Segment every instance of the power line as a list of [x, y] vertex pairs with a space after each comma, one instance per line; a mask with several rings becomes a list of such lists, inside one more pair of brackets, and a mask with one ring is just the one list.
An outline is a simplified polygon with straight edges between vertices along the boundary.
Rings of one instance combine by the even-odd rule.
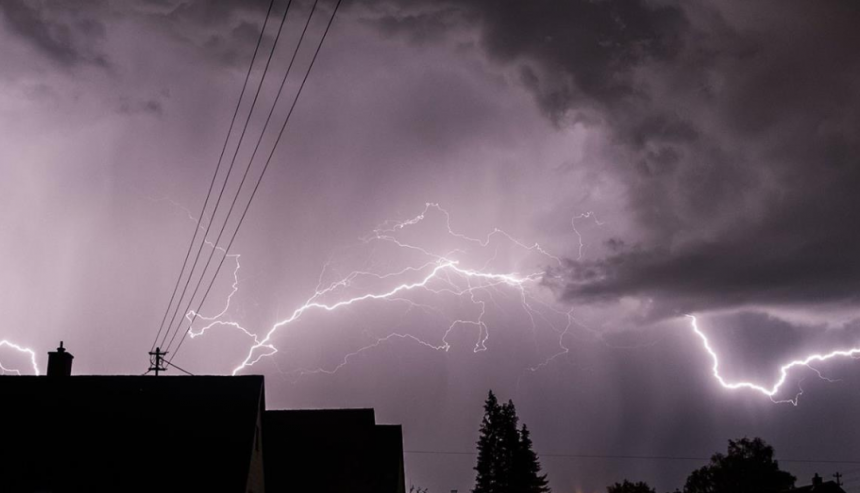
[[[321, 49], [323, 43], [329, 32], [342, 0], [338, 0], [334, 8], [313, 55], [288, 112], [272, 148], [254, 187], [246, 205], [230, 240], [225, 250], [225, 254], [221, 260], [198, 308], [195, 312], [195, 318], [203, 304], [216, 278], [244, 220], [268, 168], [293, 112]], [[174, 354], [174, 359], [191, 328], [190, 323], [173, 354]]]
[[192, 373], [170, 362], [171, 361], [164, 360], [164, 362], [168, 365], [173, 367], [190, 376], [194, 376]]
[[[217, 176], [220, 170], [221, 165], [233, 127], [235, 123], [248, 82], [254, 65], [275, 0], [270, 0], [262, 28], [255, 47], [242, 87], [239, 100], [238, 100], [233, 114], [225, 141], [218, 159], [216, 169], [209, 186], [205, 200], [199, 216], [199, 221], [202, 222]], [[189, 258], [201, 226], [198, 222], [194, 229], [194, 234], [189, 245], [178, 277], [158, 331], [153, 341], [150, 351], [154, 349], [160, 335], [163, 330], [166, 319], [172, 305], [187, 264]]]
[[[284, 26], [291, 3], [289, 0], [282, 16], [278, 30], [265, 64], [260, 80], [258, 84], [246, 119], [232, 158], [224, 181], [222, 185], [212, 213], [212, 217], [207, 225], [203, 238], [196, 254], [191, 270], [171, 319], [168, 329], [161, 342], [162, 347], [171, 330], [196, 268], [211, 227], [215, 223], [216, 215], [229, 179], [235, 164], [238, 153], [245, 136], [270, 65]], [[188, 301], [186, 308], [176, 327], [177, 332], [181, 326], [182, 321], [196, 294], [196, 289]], [[204, 276], [208, 265], [208, 261], [201, 274], [201, 280]], [[220, 235], [213, 245], [213, 253], [220, 239]], [[225, 219], [225, 223], [229, 217]]]
[[[200, 287], [213, 257], [217, 246], [228, 224], [237, 200], [240, 195], [261, 143], [290, 73], [294, 62], [319, 1], [315, 0], [295, 48], [292, 54], [291, 59], [261, 131], [253, 152], [249, 160], [223, 223], [199, 279], [189, 300], [184, 313], [187, 314]], [[167, 347], [172, 345], [182, 326], [182, 318], [175, 331]], [[190, 321], [189, 328], [196, 319], [200, 306]], [[211, 283], [203, 297], [204, 301], [211, 288]], [[229, 252], [225, 251], [225, 255], [221, 261], [221, 265]], [[220, 263], [215, 275], [215, 277], [220, 270]]]
[[[651, 460], [674, 461], [691, 461], [706, 462], [712, 459], [708, 457], [678, 456], [624, 455], [577, 454], [550, 453], [546, 454], [537, 453], [539, 457], [554, 458], [588, 459], [611, 460]], [[841, 460], [819, 459], [786, 459], [776, 458], [777, 462], [790, 463], [833, 464], [860, 464], [860, 460]], [[434, 455], [449, 455], [476, 456], [478, 452], [452, 451], [416, 450], [407, 450], [403, 452], [409, 454]]]
[[[196, 254], [195, 259], [174, 312], [167, 330], [161, 342], [162, 347], [171, 330], [196, 268], [211, 227], [215, 223], [216, 215], [229, 179], [236, 161], [237, 156], [251, 119], [277, 45], [280, 38], [291, 3], [290, 0], [281, 19], [277, 34], [271, 48], [247, 116], [245, 121], [225, 178], [220, 190], [209, 222], [207, 226], [201, 243]], [[189, 300], [182, 317], [179, 321], [176, 330], [178, 331], [182, 323], [182, 319], [193, 301], [196, 290]], [[208, 262], [201, 274], [201, 279], [205, 274]], [[217, 239], [213, 245], [213, 251], [217, 246]]]

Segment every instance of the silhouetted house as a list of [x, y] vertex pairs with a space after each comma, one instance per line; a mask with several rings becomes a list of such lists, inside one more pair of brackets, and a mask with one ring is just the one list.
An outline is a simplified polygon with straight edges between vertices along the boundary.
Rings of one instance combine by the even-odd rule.
[[391, 425], [376, 425], [373, 409], [311, 410], [265, 411], [263, 419], [265, 450], [264, 455], [267, 491], [332, 493], [349, 492], [381, 492], [404, 493], [404, 471], [401, 427]]
[[790, 490], [788, 493], [846, 493], [836, 481], [825, 481], [816, 473], [812, 480], [812, 484]]
[[74, 376], [65, 378], [0, 376], [0, 422], [4, 428], [0, 436], [0, 491], [20, 492], [157, 491], [210, 491], [262, 492], [262, 462], [256, 430], [260, 425], [264, 399], [261, 376], [215, 377]]
[[375, 425], [373, 410], [313, 411], [266, 411], [263, 376], [223, 377], [219, 376], [169, 377], [121, 376], [71, 376], [71, 355], [60, 349], [50, 354], [48, 377], [5, 376], [0, 379], [0, 492], [181, 492], [294, 493], [336, 491], [349, 492], [400, 493], [404, 491], [401, 428]]

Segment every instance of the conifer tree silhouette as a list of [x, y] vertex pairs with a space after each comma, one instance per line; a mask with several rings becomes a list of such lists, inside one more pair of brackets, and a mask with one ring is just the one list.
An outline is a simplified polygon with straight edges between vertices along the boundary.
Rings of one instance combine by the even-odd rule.
[[480, 429], [477, 464], [474, 468], [477, 472], [476, 485], [472, 493], [549, 493], [546, 476], [540, 474], [540, 465], [537, 454], [532, 450], [532, 443], [528, 429], [525, 425], [518, 429], [518, 419], [513, 402], [509, 400], [507, 404], [500, 404], [494, 393], [490, 391], [484, 405], [484, 414]]

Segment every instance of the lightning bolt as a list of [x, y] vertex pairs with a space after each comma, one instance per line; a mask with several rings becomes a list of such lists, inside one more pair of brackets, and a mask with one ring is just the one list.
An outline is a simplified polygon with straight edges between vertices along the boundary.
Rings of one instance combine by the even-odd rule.
[[[491, 333], [485, 319], [489, 305], [499, 306], [493, 292], [502, 287], [515, 289], [529, 318], [533, 333], [537, 330], [537, 317], [558, 334], [560, 351], [532, 370], [536, 370], [569, 351], [563, 341], [573, 324], [570, 312], [560, 311], [532, 297], [528, 291], [528, 285], [537, 284], [546, 273], [542, 270], [525, 273], [492, 271], [489, 267], [499, 255], [499, 244], [480, 267], [470, 268], [454, 257], [469, 254], [468, 249], [489, 248], [495, 240], [505, 241], [528, 254], [533, 253], [542, 257], [544, 261], [561, 265], [561, 259], [549, 253], [537, 243], [525, 244], [497, 227], [482, 238], [474, 238], [454, 231], [450, 214], [436, 203], [427, 203], [419, 215], [404, 221], [386, 221], [359, 241], [363, 244], [390, 244], [405, 251], [416, 253], [427, 259], [423, 262], [385, 273], [377, 273], [374, 266], [351, 272], [328, 284], [324, 280], [328, 272], [334, 272], [330, 261], [324, 265], [313, 294], [288, 317], [274, 324], [262, 337], [229, 318], [231, 303], [239, 288], [240, 254], [229, 254], [235, 261], [232, 288], [222, 309], [215, 315], [196, 314], [193, 310], [185, 314], [186, 319], [204, 323], [199, 327], [192, 327], [189, 333], [192, 339], [202, 335], [216, 327], [225, 327], [240, 331], [252, 341], [246, 357], [231, 373], [237, 373], [278, 352], [271, 339], [283, 327], [293, 324], [309, 311], [333, 312], [357, 304], [382, 301], [406, 304], [410, 310], [418, 309], [443, 315], [444, 310], [409, 299], [410, 293], [421, 291], [437, 295], [463, 297], [476, 307], [477, 315], [473, 318], [451, 320], [439, 342], [429, 342], [415, 335], [396, 332], [376, 339], [367, 345], [347, 354], [334, 368], [301, 369], [294, 372], [301, 375], [319, 373], [334, 374], [357, 355], [393, 340], [407, 340], [438, 351], [449, 351], [448, 336], [459, 327], [467, 326], [476, 327], [478, 334], [473, 352], [485, 351]], [[434, 213], [444, 217], [444, 229], [449, 237], [469, 245], [465, 248], [454, 248], [442, 253], [399, 239], [397, 235], [410, 227], [417, 226]], [[388, 282], [417, 276], [418, 278], [376, 291], [369, 291], [342, 299], [342, 291], [368, 280]], [[177, 207], [199, 227], [204, 228], [188, 209], [169, 199], [159, 199]], [[556, 326], [542, 310], [564, 317], [565, 322]], [[206, 242], [210, 248], [217, 248], [210, 242]], [[590, 212], [581, 217], [592, 217]]]
[[[371, 276], [382, 279], [391, 275], [379, 275], [367, 272], [355, 272], [346, 278], [321, 291], [316, 291], [314, 295], [293, 312], [291, 316], [275, 324], [267, 333], [264, 338], [251, 347], [245, 360], [232, 371], [234, 375], [257, 362], [263, 357], [277, 353], [277, 348], [269, 343], [272, 337], [280, 328], [297, 321], [306, 311], [318, 309], [331, 312], [341, 308], [365, 301], [391, 299], [399, 294], [423, 288], [437, 294], [446, 291], [458, 296], [465, 294], [473, 295], [476, 289], [484, 289], [501, 284], [521, 288], [525, 283], [538, 281], [543, 273], [534, 273], [523, 277], [512, 274], [485, 273], [460, 267], [457, 261], [447, 259], [441, 260], [425, 265], [417, 269], [411, 267], [407, 270], [430, 270], [427, 274], [417, 282], [400, 284], [385, 292], [369, 293], [328, 304], [316, 300], [340, 286], [348, 283], [350, 278], [358, 276]], [[482, 330], [474, 352], [486, 350], [486, 342], [489, 337], [486, 327], [482, 320], [485, 313], [483, 301], [476, 301], [482, 308], [482, 312], [477, 321], [457, 320], [451, 324], [442, 339], [443, 344], [438, 346], [418, 340], [422, 344], [435, 349], [448, 350], [450, 346], [445, 339], [457, 324], [475, 324]], [[456, 289], [452, 286], [435, 289], [429, 287], [430, 282], [451, 273], [479, 282], [478, 287], [469, 284], [466, 288]], [[361, 349], [357, 353], [375, 346], [397, 334], [393, 334]], [[258, 349], [264, 350], [261, 354], [254, 355]], [[408, 337], [417, 340], [413, 335]]]
[[[40, 372], [37, 364], [35, 352], [31, 349], [23, 347], [4, 339], [5, 340], [0, 340], [0, 347], [9, 347], [21, 353], [29, 354], [32, 367], [34, 374], [38, 376]], [[0, 365], [0, 371], [2, 374], [9, 373], [14, 373], [17, 375], [21, 375], [21, 370], [5, 368], [1, 363]]]
[[[456, 256], [468, 253], [468, 248], [454, 248], [442, 253], [399, 239], [399, 233], [422, 222], [433, 212], [443, 216], [446, 231], [449, 236], [475, 248], [489, 248], [495, 239], [504, 240], [527, 253], [534, 253], [553, 263], [561, 265], [561, 259], [549, 253], [537, 243], [525, 244], [499, 228], [494, 229], [483, 238], [474, 238], [455, 231], [451, 225], [451, 215], [436, 203], [427, 203], [420, 214], [404, 221], [387, 221], [360, 240], [363, 244], [384, 243], [427, 257], [425, 262], [385, 273], [378, 273], [369, 269], [353, 271], [329, 283], [323, 281], [330, 266], [329, 262], [324, 266], [313, 294], [286, 318], [277, 322], [261, 337], [236, 322], [222, 318], [228, 313], [231, 299], [238, 289], [239, 262], [236, 256], [233, 289], [224, 307], [218, 315], [197, 317], [209, 323], [191, 332], [192, 337], [200, 336], [215, 326], [227, 326], [240, 331], [253, 340], [245, 359], [231, 371], [234, 375], [254, 365], [263, 358], [278, 353], [278, 348], [271, 342], [279, 330], [298, 321], [310, 311], [333, 312], [354, 305], [376, 301], [405, 303], [412, 309], [439, 311], [438, 308], [421, 304], [409, 299], [410, 293], [420, 291], [438, 295], [464, 297], [479, 311], [474, 318], [451, 320], [439, 342], [429, 342], [415, 335], [395, 332], [375, 340], [369, 344], [349, 353], [333, 368], [299, 369], [298, 374], [335, 373], [357, 355], [393, 340], [408, 340], [438, 351], [448, 351], [451, 347], [447, 337], [460, 326], [471, 326], [477, 329], [478, 335], [473, 352], [485, 351], [491, 333], [485, 319], [489, 303], [498, 306], [493, 293], [501, 288], [510, 288], [518, 291], [519, 298], [530, 321], [533, 333], [537, 330], [537, 319], [544, 321], [558, 334], [561, 350], [534, 369], [544, 366], [553, 359], [570, 351], [562, 342], [574, 323], [571, 314], [553, 308], [531, 296], [528, 286], [538, 284], [546, 272], [539, 270], [526, 273], [491, 271], [489, 266], [499, 254], [498, 244], [493, 254], [478, 268], [467, 267]], [[343, 298], [340, 292], [366, 281], [398, 281], [404, 277], [418, 278], [375, 291], [369, 291]], [[566, 323], [555, 325], [543, 310], [563, 317]], [[193, 311], [186, 316], [193, 318]], [[591, 217], [590, 213], [582, 217]]]
[[779, 399], [775, 398], [787, 380], [790, 370], [797, 367], [807, 367], [816, 373], [820, 377], [828, 381], [834, 381], [823, 377], [819, 371], [810, 365], [814, 362], [823, 362], [837, 358], [849, 358], [856, 359], [860, 352], [860, 348], [853, 348], [833, 351], [825, 354], [811, 354], [802, 359], [792, 361], [779, 367], [779, 377], [775, 383], [769, 387], [751, 382], [744, 381], [738, 382], [728, 382], [720, 374], [719, 370], [720, 364], [718, 356], [712, 347], [706, 335], [699, 329], [696, 317], [692, 315], [686, 315], [690, 320], [692, 330], [701, 340], [705, 349], [712, 361], [712, 373], [714, 377], [722, 387], [730, 390], [747, 389], [761, 393], [776, 403], [790, 403], [797, 406], [800, 395], [803, 393], [802, 388], [792, 399]]
[[581, 260], [586, 246], [582, 236], [576, 227], [576, 221], [584, 219], [592, 219], [596, 225], [603, 226], [604, 222], [599, 221], [593, 211], [587, 211], [589, 212], [582, 213], [573, 217], [570, 222], [572, 228], [578, 239], [578, 255], [577, 260]]
[[[535, 373], [571, 351], [564, 341], [574, 334], [574, 329], [583, 329], [605, 343], [600, 333], [587, 327], [574, 316], [572, 310], [562, 310], [540, 300], [531, 290], [547, 275], [547, 270], [535, 270], [525, 273], [492, 270], [491, 266], [500, 256], [498, 239], [527, 253], [534, 253], [550, 263], [562, 265], [561, 259], [542, 248], [538, 243], [527, 244], [496, 227], [482, 238], [474, 238], [458, 232], [452, 227], [450, 214], [437, 203], [427, 203], [419, 215], [403, 221], [386, 221], [359, 241], [366, 245], [386, 244], [425, 257], [423, 261], [380, 273], [378, 265], [371, 263], [363, 269], [336, 276], [334, 281], [326, 281], [327, 276], [337, 272], [330, 261], [323, 266], [313, 293], [287, 317], [278, 321], [261, 335], [228, 318], [232, 300], [239, 290], [240, 254], [229, 254], [235, 261], [232, 288], [222, 309], [214, 315], [196, 315], [202, 326], [189, 331], [193, 339], [216, 327], [225, 327], [240, 331], [252, 341], [246, 356], [231, 372], [235, 375], [250, 368], [263, 359], [279, 352], [273, 338], [282, 330], [296, 323], [310, 312], [336, 312], [352, 306], [375, 302], [402, 303], [412, 309], [445, 316], [441, 308], [417, 302], [412, 295], [420, 292], [440, 296], [447, 295], [463, 299], [475, 307], [475, 316], [450, 320], [440, 339], [431, 342], [409, 333], [392, 332], [344, 355], [342, 359], [331, 367], [303, 368], [290, 372], [299, 375], [336, 373], [359, 355], [393, 341], [408, 341], [436, 351], [449, 351], [449, 336], [459, 327], [472, 327], [478, 331], [473, 352], [485, 351], [490, 337], [487, 315], [490, 307], [501, 308], [496, 298], [502, 288], [514, 290], [534, 335], [539, 327], [547, 327], [557, 335], [558, 350], [528, 370]], [[707, 337], [699, 328], [695, 316], [688, 315], [692, 330], [701, 341], [712, 362], [712, 374], [721, 387], [731, 390], [747, 389], [760, 393], [775, 403], [789, 403], [797, 405], [802, 388], [790, 399], [779, 398], [793, 369], [801, 366], [809, 369], [821, 378], [831, 382], [812, 364], [838, 358], [858, 358], [860, 348], [838, 350], [825, 354], [813, 354], [779, 367], [779, 379], [769, 387], [749, 381], [729, 382], [720, 373], [720, 360]], [[464, 244], [441, 252], [403, 239], [399, 235], [425, 221], [432, 214], [441, 214], [447, 236]], [[576, 223], [590, 218], [598, 226], [604, 225], [591, 211], [572, 217], [570, 224], [578, 240], [578, 254], [581, 259], [586, 245]], [[493, 249], [492, 255], [486, 256], [479, 266], [470, 267], [459, 257], [466, 257], [475, 249]], [[349, 296], [343, 292], [360, 287], [368, 281], [392, 284], [385, 288], [367, 289]], [[190, 321], [196, 316], [192, 310], [186, 316]]]
[[[192, 327], [189, 331], [189, 335], [192, 339], [203, 334], [208, 330], [216, 326], [227, 326], [238, 330], [250, 337], [257, 343], [256, 335], [243, 328], [239, 323], [231, 321], [226, 321], [221, 319], [229, 312], [233, 297], [239, 290], [239, 279], [238, 275], [241, 265], [239, 261], [241, 254], [228, 254], [227, 256], [233, 258], [235, 262], [235, 267], [233, 273], [233, 281], [230, 294], [227, 296], [225, 306], [218, 314], [210, 316], [198, 315], [192, 309], [184, 316], [190, 323], [195, 321], [195, 314], [197, 320], [201, 320], [209, 323], [195, 331]], [[211, 246], [210, 242], [206, 243]]]
[[[190, 322], [195, 320], [199, 320], [210, 323], [197, 330], [189, 329], [189, 335], [192, 339], [203, 334], [208, 330], [216, 326], [228, 326], [241, 331], [256, 341], [256, 336], [243, 328], [240, 324], [230, 321], [220, 320], [226, 315], [230, 308], [232, 299], [239, 289], [239, 281], [238, 274], [241, 267], [239, 260], [242, 254], [233, 253], [225, 255], [229, 258], [232, 258], [235, 262], [235, 267], [233, 273], [233, 282], [230, 294], [227, 296], [224, 308], [218, 313], [210, 316], [198, 315], [192, 310], [185, 314], [185, 318]], [[155, 198], [144, 195], [144, 197], [153, 202], [166, 202], [182, 211], [190, 221], [194, 222], [205, 235], [206, 231], [206, 224], [194, 216], [190, 209], [168, 197], [163, 197]], [[226, 254], [227, 253], [223, 247], [217, 246], [209, 240], [205, 240], [205, 244], [210, 248], [214, 248]]]

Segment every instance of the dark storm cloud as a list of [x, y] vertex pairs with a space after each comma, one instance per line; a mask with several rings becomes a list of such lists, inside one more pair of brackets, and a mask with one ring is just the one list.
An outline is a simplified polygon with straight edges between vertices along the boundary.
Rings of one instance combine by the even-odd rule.
[[[855, 302], [860, 276], [858, 215], [860, 211], [860, 121], [858, 117], [860, 77], [860, 5], [851, 1], [805, 2], [666, 2], [662, 1], [478, 2], [443, 2], [444, 9], [460, 9], [462, 22], [479, 28], [481, 45], [491, 59], [515, 67], [545, 113], [561, 125], [575, 120], [608, 131], [610, 144], [602, 156], [628, 188], [628, 208], [647, 233], [633, 246], [607, 245], [608, 257], [595, 261], [569, 261], [559, 288], [564, 299], [609, 299], [629, 295], [649, 296], [681, 310], [750, 303]], [[390, 9], [379, 23], [384, 32], [409, 27], [418, 33], [451, 28], [428, 13], [425, 6]]]
[[[152, 28], [198, 48], [198, 55], [203, 59], [212, 60], [219, 64], [233, 66], [245, 64], [257, 40], [269, 4], [268, 0], [240, 2], [160, 1], [140, 2], [134, 6], [134, 10], [148, 20]], [[278, 6], [273, 9], [274, 13], [269, 23], [270, 29], [280, 15], [282, 6], [277, 2]], [[274, 29], [267, 36], [266, 42], [271, 43], [274, 36]]]
[[[382, 249], [365, 257], [356, 241], [382, 221], [413, 218], [428, 200], [445, 205], [455, 230], [478, 238], [498, 227], [529, 244], [535, 240], [555, 254], [578, 255], [570, 217], [594, 209], [603, 226], [584, 219], [576, 223], [586, 248], [581, 261], [567, 260], [555, 286], [581, 321], [563, 334], [521, 311], [518, 291], [504, 287], [487, 307], [488, 350], [474, 353], [477, 330], [465, 323], [450, 332], [451, 351], [434, 351], [408, 340], [392, 339], [353, 356], [336, 375], [283, 376], [293, 367], [335, 368], [346, 356], [394, 330], [438, 338], [471, 307], [443, 299], [445, 317], [397, 303], [359, 303], [347, 311], [310, 313], [277, 337], [278, 352], [249, 370], [266, 374], [268, 407], [375, 407], [379, 422], [403, 423], [406, 450], [473, 451], [486, 389], [515, 400], [541, 454], [564, 453], [708, 457], [734, 436], [763, 436], [786, 458], [843, 459], [859, 455], [860, 437], [849, 416], [860, 404], [854, 365], [835, 360], [815, 368], [841, 383], [820, 382], [809, 368], [793, 370], [787, 394], [805, 377], [801, 406], [776, 406], [758, 392], [727, 392], [714, 380], [709, 356], [684, 318], [626, 328], [628, 305], [662, 315], [694, 310], [720, 356], [726, 378], [772, 384], [785, 360], [858, 341], [858, 322], [835, 328], [804, 310], [810, 303], [845, 301], [856, 287], [857, 96], [856, 10], [845, 2], [645, 1], [344, 0], [288, 130], [234, 247], [241, 256], [240, 289], [230, 302], [231, 272], [226, 263], [203, 314], [230, 305], [229, 318], [260, 334], [318, 290], [322, 273], [397, 266]], [[77, 373], [140, 373], [170, 294], [193, 223], [205, 194], [269, 0], [175, 0], [6, 3], [0, 0], [3, 70], [0, 74], [0, 124], [6, 139], [0, 149], [0, 246], [2, 337], [37, 349], [40, 364], [61, 338], [73, 349]], [[544, 467], [557, 491], [599, 491], [623, 477], [647, 480], [661, 491], [674, 491], [694, 465], [656, 461], [578, 461], [546, 457]], [[180, 365], [197, 373], [229, 373], [245, 356], [250, 340], [225, 325], [185, 344]], [[407, 455], [408, 480], [434, 491], [467, 490], [474, 481], [473, 456]], [[77, 63], [65, 66], [9, 24], [7, 6], [24, 7], [39, 23], [68, 25]], [[295, 0], [287, 32], [294, 41], [312, 2]], [[421, 230], [416, 241], [445, 244], [444, 223], [438, 229]], [[504, 247], [491, 265], [522, 271]], [[97, 52], [110, 61], [110, 70], [94, 69], [86, 60]], [[631, 298], [605, 307], [587, 301], [621, 298]], [[18, 355], [5, 347], [0, 362], [5, 363]], [[283, 69], [287, 58], [281, 51], [272, 63]], [[262, 53], [275, 35], [272, 19]], [[320, 1], [327, 14], [335, 1]]]
[[445, 31], [472, 24], [481, 30], [481, 46], [492, 59], [505, 64], [514, 63], [521, 64], [523, 81], [534, 90], [540, 104], [546, 113], [556, 119], [562, 118], [569, 110], [592, 106], [596, 103], [613, 103], [624, 98], [638, 95], [629, 70], [642, 60], [666, 60], [675, 57], [680, 47], [677, 33], [683, 30], [686, 21], [678, 7], [652, 5], [642, 2], [600, 2], [588, 1], [558, 2], [546, 0], [531, 2], [453, 1], [433, 2], [423, 6], [419, 1], [389, 5], [384, 2], [365, 2], [380, 9], [374, 19], [382, 33], [401, 34], [413, 40], [441, 39]]
[[[568, 299], [614, 297], [629, 295], [668, 297], [679, 302], [679, 310], [700, 309], [738, 304], [775, 303], [856, 302], [860, 279], [860, 266], [856, 254], [860, 245], [860, 232], [855, 228], [860, 202], [856, 192], [860, 174], [856, 168], [833, 170], [827, 160], [828, 150], [822, 148], [820, 156], [807, 167], [797, 162], [785, 161], [791, 172], [800, 173], [794, 188], [776, 195], [755, 211], [753, 219], [739, 218], [736, 224], [720, 229], [720, 235], [710, 239], [699, 239], [673, 249], [670, 245], [657, 247], [628, 249], [603, 260], [588, 262], [568, 262], [563, 296]], [[703, 227], [708, 227], [707, 218], [702, 218]]]
[[90, 15], [100, 2], [78, 2], [67, 4], [58, 4], [47, 6], [41, 3], [11, 0], [0, 3], [0, 11], [8, 29], [20, 36], [46, 56], [58, 64], [68, 67], [83, 64], [92, 64], [100, 66], [108, 66], [108, 61], [98, 45], [104, 39], [106, 31], [103, 23]]
[[[227, 65], [244, 64], [257, 39], [270, 0], [230, 2], [151, 0], [115, 3], [99, 0], [68, 3], [50, 2], [30, 2], [12, 0], [0, 3], [0, 12], [9, 30], [17, 34], [51, 60], [65, 67], [87, 64], [109, 66], [109, 60], [102, 45], [106, 37], [105, 19], [146, 21], [151, 32], [160, 31], [199, 48], [200, 57]], [[280, 18], [284, 5], [276, 1], [273, 19]], [[291, 9], [296, 12], [311, 7], [297, 0]], [[267, 42], [271, 43], [274, 36], [274, 29], [267, 36]], [[269, 27], [277, 24], [272, 20]]]
[[374, 19], [372, 23], [386, 36], [404, 36], [411, 42], [418, 45], [430, 42], [437, 42], [443, 39], [448, 31], [457, 27], [462, 21], [462, 12], [453, 8], [445, 8], [426, 12], [406, 13], [398, 15], [386, 13]]
[[[627, 140], [632, 154], [642, 156], [642, 149], [658, 149], [638, 163], [640, 174], [631, 174], [632, 202], [641, 218], [664, 238], [656, 244], [619, 253], [599, 262], [570, 264], [569, 281], [562, 294], [567, 298], [636, 294], [677, 300], [680, 309], [699, 309], [736, 304], [775, 303], [856, 302], [860, 265], [855, 253], [860, 245], [860, 232], [855, 228], [860, 210], [860, 187], [858, 97], [858, 61], [850, 55], [860, 49], [860, 36], [852, 26], [860, 19], [856, 4], [829, 2], [827, 8], [811, 4], [787, 3], [778, 20], [759, 21], [757, 17], [748, 18], [747, 31], [730, 35], [698, 34], [716, 36], [709, 44], [719, 48], [721, 39], [751, 48], [734, 53], [714, 50], [699, 68], [687, 58], [680, 62], [699, 78], [720, 81], [702, 89], [700, 97], [690, 99], [711, 129], [674, 132], [675, 140], [654, 131], [666, 127], [656, 123], [647, 125], [646, 135]], [[669, 75], [654, 73], [659, 83], [675, 88], [681, 97], [692, 89], [670, 71]], [[670, 170], [655, 174], [656, 155], [671, 149]]]

